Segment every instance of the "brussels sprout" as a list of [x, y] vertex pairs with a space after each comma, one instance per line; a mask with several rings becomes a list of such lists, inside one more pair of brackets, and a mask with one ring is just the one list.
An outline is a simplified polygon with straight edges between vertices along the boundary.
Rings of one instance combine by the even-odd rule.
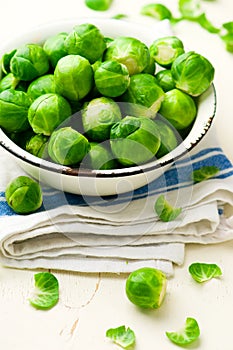
[[93, 71], [91, 65], [87, 59], [78, 55], [67, 55], [59, 60], [56, 67], [54, 72], [55, 86], [57, 92], [63, 96], [73, 101], [77, 101], [83, 98], [90, 92], [93, 85]]
[[[141, 115], [142, 116], [152, 117], [153, 118], [159, 109], [164, 98], [165, 93], [160, 86], [159, 86], [155, 77], [149, 74], [143, 73], [140, 74], [136, 74], [130, 77], [130, 84], [126, 92], [122, 95], [121, 100], [125, 102], [130, 102], [124, 106], [126, 113], [127, 113], [133, 116]], [[141, 105], [144, 108], [140, 108]]]
[[122, 95], [126, 90], [130, 83], [130, 79], [128, 70], [126, 66], [116, 61], [106, 61], [99, 65], [94, 74], [94, 78], [96, 86], [98, 90], [102, 95], [110, 97], [116, 97]]
[[160, 136], [158, 128], [156, 124], [152, 120], [145, 117], [137, 117], [127, 116], [117, 123], [111, 128], [110, 137], [110, 142], [112, 151], [114, 155], [122, 165], [129, 166], [143, 163], [153, 158], [160, 146]]
[[66, 99], [61, 96], [57, 94], [52, 93], [48, 93], [40, 96], [33, 102], [29, 108], [28, 113], [28, 120], [32, 128], [35, 133], [41, 134], [49, 136], [61, 123], [71, 115], [71, 108], [69, 104]]
[[53, 132], [49, 140], [48, 145], [48, 153], [52, 160], [60, 164], [65, 165], [73, 165], [79, 163], [84, 158], [88, 151], [90, 146], [88, 141], [85, 136], [70, 127], [65, 127], [57, 130]]
[[10, 182], [7, 186], [5, 193], [6, 200], [8, 204], [16, 213], [23, 214], [28, 214], [34, 212], [41, 207], [42, 203], [42, 192], [40, 187], [38, 183], [30, 178], [26, 176], [19, 176]]
[[144, 69], [142, 72], [142, 73], [146, 73], [149, 74], [154, 75], [156, 70], [156, 64], [152, 56], [150, 54], [150, 58], [149, 63]]
[[191, 125], [196, 116], [197, 108], [195, 103], [192, 97], [185, 93], [177, 89], [173, 89], [165, 93], [165, 97], [162, 103], [160, 108], [159, 113], [165, 118], [178, 130], [184, 129]]
[[149, 16], [154, 18], [158, 20], [169, 19], [169, 21], [172, 17], [172, 14], [170, 10], [165, 6], [161, 4], [157, 3], [150, 3], [152, 4], [148, 4], [142, 7], [140, 13], [143, 15]]
[[140, 307], [145, 308], [156, 309], [160, 307], [165, 297], [167, 285], [167, 279], [165, 274], [161, 271], [157, 269], [149, 267], [144, 267], [131, 272], [127, 279], [125, 287], [127, 298], [134, 304]]
[[113, 124], [121, 120], [121, 112], [119, 107], [117, 103], [110, 98], [104, 97], [100, 97], [85, 103], [83, 107], [82, 114], [82, 119], [84, 132], [86, 133], [87, 137], [95, 141], [103, 141], [109, 139], [110, 134], [110, 130]]
[[136, 38], [122, 36], [113, 40], [110, 44], [105, 52], [104, 56], [104, 60], [115, 60], [125, 65], [128, 70], [130, 75], [141, 73], [148, 65], [150, 61], [150, 55], [149, 50], [146, 45]]
[[103, 53], [106, 48], [106, 45], [103, 34], [100, 31], [95, 25], [87, 23], [81, 24], [74, 27], [73, 31], [69, 34], [65, 41], [65, 47], [68, 53], [74, 55], [79, 55], [86, 58], [90, 63], [94, 63], [97, 60], [102, 57]]
[[18, 48], [13, 56], [10, 61], [10, 69], [14, 76], [19, 79], [26, 81], [30, 81], [48, 72], [49, 68], [49, 61], [47, 56], [45, 52], [42, 47], [36, 44], [26, 44]]
[[167, 69], [165, 69], [160, 71], [155, 75], [155, 79], [156, 77], [158, 83], [165, 92], [166, 92], [175, 88], [175, 83], [172, 77], [171, 70]]
[[8, 89], [10, 90], [5, 90], [0, 93], [0, 126], [8, 132], [20, 132], [29, 129], [28, 116], [28, 111], [31, 101], [25, 92]]
[[109, 9], [113, 0], [85, 0], [85, 2], [86, 6], [93, 10], [100, 11], [105, 11]]
[[13, 57], [16, 52], [16, 49], [15, 49], [10, 52], [11, 53], [6, 53], [2, 56], [1, 61], [1, 69], [4, 74], [6, 74], [10, 73], [10, 61], [12, 57]]
[[192, 51], [190, 51], [179, 56], [173, 63], [171, 69], [172, 76], [177, 88], [193, 96], [198, 96], [208, 89], [212, 82], [214, 78], [215, 69], [209, 61], [203, 56]]
[[43, 48], [46, 53], [53, 68], [55, 68], [56, 65], [60, 58], [61, 58], [67, 55], [68, 54], [66, 49], [65, 48], [65, 41], [68, 35], [67, 33], [62, 32], [50, 37], [44, 42]]
[[161, 120], [155, 119], [155, 123], [158, 127], [160, 135], [161, 140], [161, 144], [159, 150], [157, 151], [156, 156], [158, 158], [160, 158], [171, 151], [172, 150], [178, 145], [178, 143], [174, 128], [167, 123]]
[[114, 159], [113, 155], [109, 147], [110, 146], [105, 143], [90, 142], [90, 150], [85, 158], [84, 163], [84, 165], [92, 169], [103, 170], [113, 169], [119, 167], [119, 165], [116, 159]]
[[40, 77], [32, 81], [29, 85], [27, 91], [28, 95], [34, 100], [40, 96], [44, 94], [50, 93], [54, 93], [56, 92], [55, 88], [54, 75], [52, 74], [47, 74], [45, 75]]
[[155, 40], [149, 48], [151, 56], [152, 56], [157, 63], [161, 66], [166, 67], [170, 67], [174, 60], [180, 55], [184, 53], [184, 47], [182, 42], [178, 37], [174, 36], [168, 36], [166, 37], [160, 38]]
[[46, 153], [48, 137], [41, 134], [36, 134], [38, 135], [33, 135], [26, 143], [25, 150], [26, 148], [26, 151], [40, 158], [47, 158], [47, 151]]

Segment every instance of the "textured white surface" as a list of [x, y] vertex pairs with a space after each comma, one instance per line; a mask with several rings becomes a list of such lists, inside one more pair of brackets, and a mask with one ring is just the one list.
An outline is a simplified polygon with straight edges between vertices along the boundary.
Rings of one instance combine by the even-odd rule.
[[[167, 296], [161, 308], [155, 311], [142, 311], [133, 306], [126, 298], [124, 289], [126, 276], [98, 274], [89, 275], [74, 273], [64, 273], [53, 271], [60, 281], [60, 300], [56, 307], [47, 312], [37, 311], [29, 306], [28, 299], [33, 283], [33, 271], [28, 271], [0, 268], [0, 307], [1, 313], [0, 322], [1, 336], [0, 340], [1, 348], [5, 350], [39, 350], [43, 349], [70, 350], [80, 349], [89, 350], [107, 350], [119, 349], [105, 338], [105, 333], [108, 328], [125, 324], [135, 331], [137, 339], [136, 350], [155, 349], [173, 350], [178, 348], [166, 339], [165, 331], [176, 330], [182, 325], [186, 317], [196, 317], [201, 329], [200, 341], [191, 349], [210, 350], [232, 350], [232, 328], [231, 315], [233, 311], [233, 288], [232, 259], [233, 240], [228, 243], [209, 246], [190, 245], [186, 249], [186, 257], [184, 265], [176, 269], [174, 278], [169, 280]], [[175, 34], [181, 38], [186, 46], [208, 57], [217, 69], [215, 81], [218, 97], [217, 118], [215, 123], [220, 143], [229, 158], [233, 161], [232, 146], [232, 134], [233, 130], [232, 109], [233, 55], [226, 52], [222, 43], [216, 35], [211, 35], [193, 23], [182, 22], [175, 27]], [[138, 15], [141, 5], [151, 2], [140, 0], [115, 0], [110, 13], [97, 13], [86, 9], [82, 0], [68, 0], [61, 2], [53, 0], [36, 2], [25, 0], [17, 1], [5, 2], [1, 12], [0, 31], [0, 43], [11, 36], [28, 30], [38, 24], [46, 23], [52, 20], [79, 17], [83, 15], [103, 17], [119, 13]], [[215, 262], [221, 266], [223, 274], [222, 279], [215, 279], [201, 286], [192, 280], [187, 271], [189, 264], [196, 261]], [[209, 17], [216, 25], [233, 19], [233, 3], [227, 0], [202, 1]], [[177, 1], [168, 0], [163, 3], [176, 11]]]

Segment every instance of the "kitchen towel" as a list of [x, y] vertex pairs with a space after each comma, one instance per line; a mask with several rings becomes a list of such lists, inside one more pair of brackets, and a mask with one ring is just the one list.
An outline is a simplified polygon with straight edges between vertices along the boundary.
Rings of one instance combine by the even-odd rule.
[[[8, 182], [17, 176], [24, 173], [4, 149], [0, 149], [0, 161], [2, 165], [0, 171], [0, 258], [3, 265], [18, 268], [46, 268], [87, 272], [112, 272], [117, 273], [128, 272], [143, 266], [153, 266], [162, 270], [170, 277], [173, 273], [173, 264], [183, 264], [186, 244], [191, 243], [199, 243], [203, 244], [223, 242], [233, 238], [233, 218], [231, 212], [233, 205], [233, 166], [216, 142], [214, 127], [193, 151], [177, 161], [159, 178], [147, 185], [134, 191], [117, 196], [101, 197], [89, 197], [71, 194], [56, 190], [41, 184], [43, 189], [43, 206], [35, 213], [28, 215], [19, 215], [13, 212], [6, 203], [4, 190]], [[154, 210], [154, 203], [161, 193], [172, 205], [182, 208], [182, 212], [175, 220], [168, 222], [163, 222], [159, 219]], [[218, 167], [219, 171], [213, 178], [194, 184], [191, 175], [193, 170], [209, 165]]]

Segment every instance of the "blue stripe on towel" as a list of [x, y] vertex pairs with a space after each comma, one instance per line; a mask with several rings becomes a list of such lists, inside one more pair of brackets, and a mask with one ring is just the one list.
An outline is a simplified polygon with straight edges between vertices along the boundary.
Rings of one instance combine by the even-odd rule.
[[[223, 153], [219, 147], [214, 148], [207, 148], [193, 155], [177, 161], [173, 166], [157, 179], [151, 182], [151, 183], [136, 190], [132, 193], [125, 193], [118, 196], [110, 196], [102, 198], [94, 197], [86, 197], [84, 198], [80, 195], [75, 195], [59, 191], [49, 187], [43, 188], [44, 205], [38, 210], [41, 211], [57, 208], [56, 207], [69, 204], [72, 205], [86, 206], [91, 204], [94, 205], [108, 205], [124, 203], [130, 200], [136, 200], [144, 198], [148, 196], [159, 194], [165, 192], [172, 191], [191, 186], [192, 184], [191, 175], [192, 171], [203, 166], [217, 166], [221, 172], [211, 179], [223, 179], [233, 175], [233, 168], [231, 163]], [[4, 196], [5, 196], [4, 192], [0, 192], [0, 216], [6, 216], [17, 215], [9, 207], [5, 201]]]

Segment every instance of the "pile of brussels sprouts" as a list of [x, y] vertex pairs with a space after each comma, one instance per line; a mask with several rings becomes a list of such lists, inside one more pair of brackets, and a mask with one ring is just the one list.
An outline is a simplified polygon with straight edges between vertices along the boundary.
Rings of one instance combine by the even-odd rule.
[[1, 63], [2, 75], [0, 82], [0, 126], [9, 137], [22, 148], [36, 156], [67, 166], [76, 167], [83, 166], [90, 169], [110, 169], [138, 165], [163, 156], [177, 146], [183, 136], [189, 132], [197, 115], [198, 97], [208, 89], [214, 78], [214, 67], [205, 57], [192, 51], [186, 53], [180, 39], [173, 35], [155, 40], [149, 47], [139, 40], [128, 36], [121, 36], [114, 38], [105, 37], [98, 27], [90, 23], [78, 24], [68, 33], [62, 32], [47, 38], [43, 44], [27, 43], [3, 55]]

